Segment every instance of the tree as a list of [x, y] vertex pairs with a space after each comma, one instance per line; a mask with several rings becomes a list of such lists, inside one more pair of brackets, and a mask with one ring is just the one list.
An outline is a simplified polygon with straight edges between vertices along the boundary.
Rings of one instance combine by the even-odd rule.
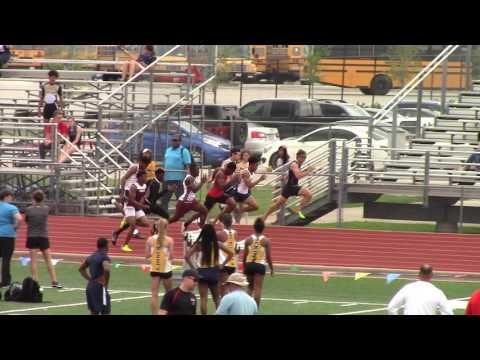
[[330, 50], [330, 46], [326, 45], [313, 45], [306, 55], [304, 69], [304, 78], [308, 81], [309, 89], [308, 88], [309, 95], [307, 96], [311, 97], [313, 90], [313, 84], [321, 80], [321, 73], [318, 72], [318, 64], [321, 58], [328, 56]]
[[219, 56], [217, 60], [216, 69], [216, 74], [215, 78], [211, 81], [211, 86], [214, 96], [214, 102], [216, 105], [216, 100], [217, 90], [220, 84], [224, 84], [230, 82], [232, 75], [232, 69], [231, 65], [226, 62], [225, 57], [221, 57]]
[[240, 45], [219, 45], [218, 48], [218, 57], [221, 58], [232, 58], [237, 57], [237, 58], [242, 56], [242, 49]]
[[389, 47], [388, 52], [389, 61], [386, 63], [390, 65], [390, 70], [389, 72], [392, 79], [400, 81], [402, 87], [412, 76], [412, 72], [417, 72], [421, 67], [421, 61], [415, 59], [419, 52], [419, 46], [415, 45], [393, 45]]

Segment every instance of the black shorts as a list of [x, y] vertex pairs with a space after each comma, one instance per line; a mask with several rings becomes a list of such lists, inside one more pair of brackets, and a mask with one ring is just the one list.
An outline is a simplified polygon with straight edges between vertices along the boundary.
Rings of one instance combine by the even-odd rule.
[[298, 196], [298, 194], [301, 188], [299, 185], [286, 185], [282, 188], [282, 192], [281, 194], [283, 197], [288, 199], [291, 196]]
[[53, 104], [45, 104], [44, 106], [43, 113], [43, 117], [45, 120], [49, 120], [53, 117], [56, 110], [58, 109], [56, 104], [55, 103]]
[[206, 283], [210, 286], [214, 286], [218, 285], [220, 271], [219, 267], [212, 267], [208, 268], [198, 268], [199, 280], [200, 283]]
[[208, 193], [204, 203], [204, 206], [209, 210], [217, 203], [225, 204], [228, 199], [231, 196], [225, 195], [225, 194], [219, 197], [211, 197]]
[[111, 310], [111, 305], [110, 296], [106, 288], [101, 284], [95, 281], [90, 281], [87, 286], [86, 291], [87, 304], [88, 308], [92, 313], [106, 315], [110, 314]]
[[265, 275], [266, 273], [266, 267], [265, 265], [253, 262], [251, 262], [245, 264], [244, 273], [246, 275], [250, 275], [252, 276], [256, 274]]
[[26, 248], [31, 249], [36, 249], [45, 250], [50, 248], [49, 239], [45, 237], [28, 237], [26, 243]]
[[241, 203], [242, 203], [248, 199], [251, 195], [250, 193], [244, 194], [239, 193], [237, 192], [234, 197], [235, 201]]
[[170, 279], [172, 276], [172, 271], [164, 273], [160, 272], [150, 272], [151, 277], [160, 277], [162, 279]]
[[236, 272], [236, 268], [235, 267], [225, 266], [221, 269], [222, 274], [223, 273], [227, 273], [229, 275], [234, 274], [232, 273]]

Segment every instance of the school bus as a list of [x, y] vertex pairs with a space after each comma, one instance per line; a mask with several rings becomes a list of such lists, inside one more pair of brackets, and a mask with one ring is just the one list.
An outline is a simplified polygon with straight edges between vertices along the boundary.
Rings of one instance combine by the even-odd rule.
[[[315, 74], [320, 83], [350, 88], [358, 88], [364, 93], [370, 95], [385, 95], [393, 88], [400, 88], [412, 78], [424, 67], [441, 51], [441, 46], [432, 45], [420, 50], [418, 56], [408, 65], [408, 76], [401, 80], [392, 76], [392, 67], [395, 61], [389, 60], [388, 45], [330, 45], [329, 55], [319, 60], [316, 65]], [[305, 45], [249, 45], [249, 59], [222, 59], [223, 64], [229, 64], [233, 80], [241, 80], [248, 82], [274, 81], [280, 83], [299, 80], [303, 83], [309, 83], [305, 78], [305, 67], [307, 60]], [[448, 64], [447, 89], [464, 89], [467, 85], [467, 67], [458, 53], [451, 56]], [[424, 80], [423, 85], [425, 89], [440, 89], [442, 81], [442, 68], [438, 67], [435, 71]], [[242, 70], [240, 65], [242, 61], [244, 65]]]

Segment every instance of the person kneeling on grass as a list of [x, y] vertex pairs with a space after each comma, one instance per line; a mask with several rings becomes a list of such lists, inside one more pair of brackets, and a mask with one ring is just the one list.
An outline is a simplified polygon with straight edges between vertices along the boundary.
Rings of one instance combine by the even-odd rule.
[[234, 273], [229, 276], [227, 280], [223, 285], [225, 289], [226, 295], [222, 297], [220, 304], [216, 312], [216, 315], [255, 315], [259, 309], [254, 299], [246, 293], [245, 289], [249, 284], [245, 276], [240, 273]]
[[247, 277], [249, 285], [249, 294], [253, 296], [259, 308], [260, 304], [264, 278], [266, 273], [266, 262], [269, 265], [271, 276], [274, 276], [274, 270], [271, 255], [271, 243], [269, 239], [263, 235], [265, 224], [261, 218], [257, 218], [253, 226], [256, 233], [245, 239], [245, 245], [243, 262], [244, 264], [244, 273]]
[[52, 287], [57, 288], [62, 288], [62, 287], [57, 280], [55, 271], [49, 249], [50, 247], [48, 235], [48, 222], [49, 208], [44, 202], [45, 194], [40, 190], [36, 190], [33, 194], [33, 204], [25, 210], [25, 221], [27, 225], [27, 237], [26, 246], [29, 250], [31, 262], [31, 269], [32, 277], [35, 281], [39, 280], [38, 272], [37, 255], [38, 250], [41, 251], [51, 279]]
[[147, 239], [146, 246], [146, 250], [145, 255], [147, 260], [150, 260], [151, 270], [150, 269], [151, 281], [151, 292], [152, 296], [151, 303], [151, 310], [153, 315], [157, 315], [159, 306], [158, 301], [159, 284], [162, 282], [166, 293], [172, 288], [172, 267], [171, 262], [173, 258], [173, 239], [167, 235], [167, 231], [168, 221], [161, 217], [153, 227], [152, 236]]
[[[87, 305], [91, 315], [109, 315], [111, 312], [111, 307], [110, 296], [107, 289], [109, 283], [111, 268], [111, 261], [108, 255], [108, 240], [104, 238], [99, 238], [97, 241], [97, 251], [88, 257], [81, 265], [79, 269], [80, 274], [88, 281], [86, 292]], [[87, 272], [87, 267], [89, 270], [89, 275]]]

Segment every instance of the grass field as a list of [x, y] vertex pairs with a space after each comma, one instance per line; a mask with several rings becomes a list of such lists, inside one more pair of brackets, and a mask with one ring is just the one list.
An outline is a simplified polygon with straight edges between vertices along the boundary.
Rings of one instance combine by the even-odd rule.
[[[366, 221], [348, 221], [343, 223], [342, 228], [347, 229], [379, 230], [386, 231], [397, 231], [420, 232], [435, 232], [435, 224], [425, 224], [402, 222], [404, 223], [381, 222], [364, 220]], [[480, 226], [463, 226], [461, 233], [468, 234], [476, 234], [480, 233]], [[313, 224], [313, 223], [308, 226], [323, 228], [336, 228], [336, 223], [331, 223]]]
[[[327, 283], [323, 282], [321, 275], [294, 273], [292, 274], [277, 274], [273, 277], [267, 276], [265, 280], [263, 298], [259, 314], [294, 315], [325, 315], [329, 314], [356, 315], [377, 315], [386, 314], [385, 306], [397, 290], [410, 280], [400, 279], [386, 285], [385, 279], [369, 277], [355, 281], [352, 276], [344, 277], [331, 277]], [[52, 315], [87, 315], [88, 311], [85, 304], [85, 282], [78, 273], [78, 264], [60, 262], [56, 267], [59, 278], [66, 288], [60, 290], [47, 287], [48, 277], [44, 264], [40, 262], [40, 274], [44, 287], [44, 302], [40, 304], [17, 303], [0, 301], [0, 315], [13, 314]], [[123, 266], [113, 269], [110, 285], [112, 304], [112, 313], [119, 315], [148, 315], [150, 295], [149, 288], [150, 277], [137, 266]], [[438, 281], [434, 283], [443, 290], [449, 299], [467, 299], [475, 289], [479, 287], [480, 283], [456, 281]], [[19, 281], [29, 274], [29, 267], [21, 266], [17, 259], [12, 264], [12, 272], [15, 280]], [[213, 313], [213, 305], [209, 301], [209, 314]], [[455, 314], [463, 314], [463, 310], [457, 309]], [[177, 279], [180, 273], [175, 273]]]

